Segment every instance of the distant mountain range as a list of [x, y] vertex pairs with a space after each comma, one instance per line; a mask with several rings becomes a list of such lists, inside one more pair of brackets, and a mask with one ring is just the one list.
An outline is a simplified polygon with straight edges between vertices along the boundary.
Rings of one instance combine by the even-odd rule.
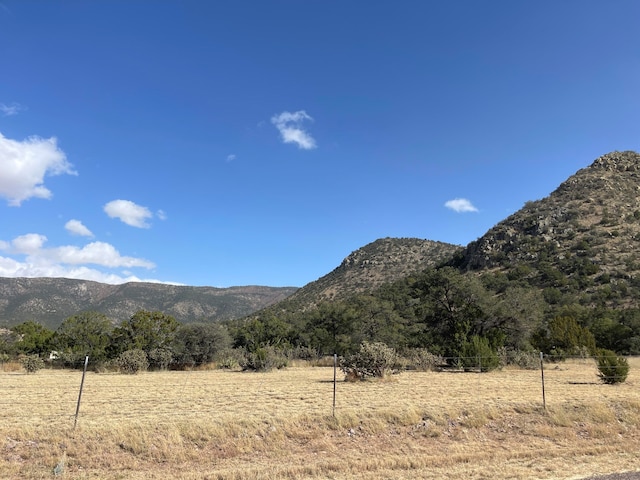
[[63, 279], [0, 279], [0, 324], [15, 324], [27, 320], [35, 320], [55, 328], [64, 318], [83, 310], [101, 311], [116, 321], [128, 318], [139, 309], [160, 310], [182, 321], [218, 321], [241, 318], [267, 308], [272, 312], [310, 309], [323, 302], [344, 300], [355, 294], [375, 291], [380, 287], [433, 267], [444, 265], [452, 266], [469, 275], [480, 275], [494, 282], [507, 281], [542, 290], [548, 303], [573, 302], [589, 307], [640, 307], [640, 154], [628, 151], [608, 153], [569, 178], [546, 198], [526, 203], [523, 208], [499, 223], [477, 240], [464, 247], [434, 241], [411, 238], [385, 238], [377, 240], [353, 252], [333, 271], [302, 288], [242, 287], [225, 288], [171, 286], [159, 284], [135, 283], [114, 286], [94, 282]]
[[31, 319], [55, 330], [65, 318], [83, 311], [97, 311], [105, 314], [115, 322], [130, 318], [138, 310], [160, 311], [173, 316], [180, 322], [206, 321], [221, 321], [242, 317], [286, 298], [298, 289], [293, 287], [274, 287], [252, 286], [223, 288], [179, 286], [151, 283], [134, 282], [121, 285], [112, 285], [89, 281], [58, 278], [0, 278], [0, 325], [14, 325]]

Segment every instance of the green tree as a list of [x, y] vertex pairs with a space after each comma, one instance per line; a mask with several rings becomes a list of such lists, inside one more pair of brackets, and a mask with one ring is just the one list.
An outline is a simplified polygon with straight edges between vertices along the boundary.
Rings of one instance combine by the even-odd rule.
[[38, 323], [31, 321], [27, 321], [13, 327], [11, 330], [17, 334], [19, 339], [14, 345], [18, 353], [42, 355], [48, 354], [51, 349], [51, 341], [55, 332]]
[[[623, 354], [632, 355], [640, 355], [640, 309], [635, 308], [633, 309], [618, 309], [608, 312], [608, 316], [611, 316], [615, 322], [610, 328], [615, 331], [609, 333], [610, 346], [608, 347], [604, 344], [599, 346], [613, 350]], [[596, 337], [597, 342], [600, 339]]]
[[77, 360], [84, 356], [88, 356], [92, 362], [99, 362], [106, 359], [106, 352], [107, 348], [110, 343], [110, 334], [112, 330], [112, 325], [110, 320], [104, 314], [96, 312], [88, 311], [70, 317], [64, 320], [56, 332], [56, 337], [55, 342], [58, 349], [63, 350], [74, 355]]
[[505, 289], [503, 294], [497, 297], [485, 298], [483, 308], [487, 313], [487, 318], [480, 328], [478, 333], [487, 337], [496, 348], [503, 344], [513, 349], [525, 350], [531, 348], [529, 341], [533, 332], [539, 329], [542, 323], [544, 312], [544, 302], [542, 293], [537, 289], [511, 286]]
[[294, 333], [292, 326], [286, 322], [275, 316], [270, 314], [265, 314], [256, 318], [252, 318], [242, 325], [236, 328], [233, 334], [234, 340], [234, 346], [244, 348], [248, 351], [252, 352], [261, 347], [271, 346], [279, 349], [283, 349], [291, 346]]
[[463, 347], [461, 360], [464, 367], [467, 368], [477, 368], [482, 372], [487, 372], [496, 369], [499, 365], [500, 362], [497, 354], [490, 346], [488, 339], [475, 335], [468, 341], [467, 341]]
[[123, 322], [114, 329], [112, 344], [113, 342], [112, 350], [117, 354], [127, 350], [141, 349], [147, 354], [152, 350], [158, 348], [170, 348], [175, 336], [175, 333], [180, 324], [175, 318], [158, 311], [152, 311], [140, 310], [133, 315], [130, 319]]
[[598, 347], [609, 350], [629, 354], [629, 339], [633, 337], [633, 330], [628, 326], [620, 322], [612, 316], [606, 315], [602, 315], [595, 319], [589, 327], [595, 338]]
[[180, 366], [196, 366], [206, 364], [212, 362], [218, 353], [230, 347], [232, 342], [228, 331], [226, 327], [218, 323], [190, 323], [180, 325], [176, 332], [174, 341], [172, 347], [175, 363]]
[[[447, 267], [440, 269], [428, 271], [413, 285], [414, 293], [418, 300], [416, 317], [420, 319], [429, 339], [435, 343], [435, 347], [440, 348], [446, 357], [459, 357], [463, 347], [472, 335], [477, 334], [482, 330], [487, 317], [482, 307], [486, 291], [478, 279], [474, 277], [464, 276], [452, 268]], [[416, 345], [422, 347], [431, 347], [431, 345]]]
[[305, 313], [300, 335], [305, 344], [315, 349], [322, 354], [333, 354], [344, 355], [359, 349], [359, 340], [356, 334], [360, 329], [360, 318], [357, 313], [348, 302], [327, 302], [319, 305], [317, 309]]
[[354, 315], [358, 317], [357, 329], [353, 338], [353, 344], [360, 344], [363, 342], [374, 342], [383, 343], [396, 349], [405, 347], [407, 344], [406, 322], [394, 308], [394, 304], [390, 302], [372, 295], [359, 295], [349, 300], [350, 307], [353, 311]]
[[601, 381], [606, 384], [613, 384], [622, 383], [626, 380], [629, 370], [629, 365], [627, 359], [618, 355], [610, 350], [602, 349], [598, 351], [597, 364]]
[[16, 351], [16, 345], [19, 340], [19, 335], [13, 331], [9, 329], [5, 328], [0, 328], [0, 354], [9, 356], [11, 355], [15, 355]]
[[588, 328], [580, 326], [576, 320], [572, 317], [564, 316], [559, 316], [552, 319], [548, 324], [547, 328], [538, 332], [534, 337], [533, 342], [538, 349], [546, 353], [563, 357], [569, 355], [577, 355], [581, 354], [585, 351], [589, 354], [594, 354], [596, 350], [595, 338]]

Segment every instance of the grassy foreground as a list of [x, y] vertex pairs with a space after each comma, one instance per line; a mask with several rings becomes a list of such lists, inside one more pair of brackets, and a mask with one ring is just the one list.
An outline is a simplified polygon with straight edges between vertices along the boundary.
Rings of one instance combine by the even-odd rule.
[[290, 478], [345, 479], [576, 479], [593, 475], [638, 469], [637, 454], [640, 450], [640, 359], [632, 359], [628, 382], [615, 386], [599, 384], [594, 361], [588, 360], [545, 366], [546, 411], [543, 407], [540, 372], [508, 369], [485, 374], [463, 373], [407, 372], [381, 382], [337, 383], [335, 418], [333, 414], [333, 368], [302, 367], [261, 374], [219, 371], [145, 373], [135, 376], [87, 373], [77, 426], [73, 429], [81, 372], [44, 370], [30, 376], [18, 371], [0, 371], [0, 479], [30, 479], [53, 478], [56, 465], [59, 478], [88, 479], [271, 479]]

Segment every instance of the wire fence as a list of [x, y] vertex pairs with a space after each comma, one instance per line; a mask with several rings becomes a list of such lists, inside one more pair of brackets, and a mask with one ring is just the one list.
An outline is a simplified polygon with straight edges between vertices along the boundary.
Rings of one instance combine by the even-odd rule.
[[[135, 375], [87, 372], [84, 379], [82, 371], [45, 369], [29, 375], [21, 371], [0, 372], [0, 428], [22, 425], [60, 427], [102, 425], [113, 422], [136, 422], [171, 423], [183, 421], [208, 422], [267, 422], [277, 418], [310, 418], [318, 416], [374, 414], [378, 412], [400, 416], [409, 411], [437, 412], [503, 408], [538, 408], [569, 403], [580, 404], [603, 400], [640, 400], [640, 358], [628, 357], [630, 368], [626, 381], [617, 385], [604, 384], [595, 357], [544, 358], [534, 370], [508, 367], [482, 373], [482, 364], [488, 365], [489, 359], [476, 358], [450, 360], [438, 371], [406, 371], [382, 381], [345, 382], [343, 373], [331, 367], [296, 367], [264, 373], [210, 370], [147, 372]], [[472, 365], [462, 369], [461, 364]]]

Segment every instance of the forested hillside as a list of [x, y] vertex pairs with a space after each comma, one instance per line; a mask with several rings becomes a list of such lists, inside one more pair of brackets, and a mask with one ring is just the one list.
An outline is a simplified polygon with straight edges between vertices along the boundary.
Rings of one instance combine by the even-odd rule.
[[442, 242], [412, 238], [383, 238], [370, 243], [348, 255], [337, 268], [319, 279], [306, 285], [284, 300], [274, 304], [272, 312], [294, 312], [316, 307], [322, 303], [344, 300], [354, 295], [375, 290], [384, 285], [422, 271], [426, 268], [438, 266], [450, 260], [455, 253], [461, 251], [462, 247]]
[[450, 264], [464, 271], [493, 272], [499, 282], [501, 272], [513, 280], [543, 289], [549, 303], [571, 302], [590, 307], [640, 307], [640, 192], [640, 154], [633, 152], [614, 152], [596, 159], [592, 165], [576, 173], [544, 199], [527, 203], [523, 208], [488, 231], [484, 236], [468, 245]]
[[307, 296], [306, 305], [317, 305], [307, 310], [286, 308], [292, 304], [285, 301], [233, 325], [237, 345], [266, 344], [303, 344], [325, 353], [354, 351], [362, 341], [380, 341], [398, 349], [423, 348], [447, 355], [460, 355], [472, 339], [481, 338], [493, 349], [536, 350], [576, 353], [601, 348], [640, 355], [640, 258], [636, 250], [640, 239], [640, 154], [633, 152], [613, 152], [595, 160], [592, 165], [577, 172], [546, 198], [529, 202], [520, 210], [491, 229], [476, 241], [454, 253], [444, 267], [436, 262], [418, 264], [413, 272], [398, 280], [355, 292], [350, 285], [334, 284], [332, 290], [352, 293], [348, 297], [337, 295], [330, 301], [323, 295], [312, 296], [303, 288], [296, 296]]

